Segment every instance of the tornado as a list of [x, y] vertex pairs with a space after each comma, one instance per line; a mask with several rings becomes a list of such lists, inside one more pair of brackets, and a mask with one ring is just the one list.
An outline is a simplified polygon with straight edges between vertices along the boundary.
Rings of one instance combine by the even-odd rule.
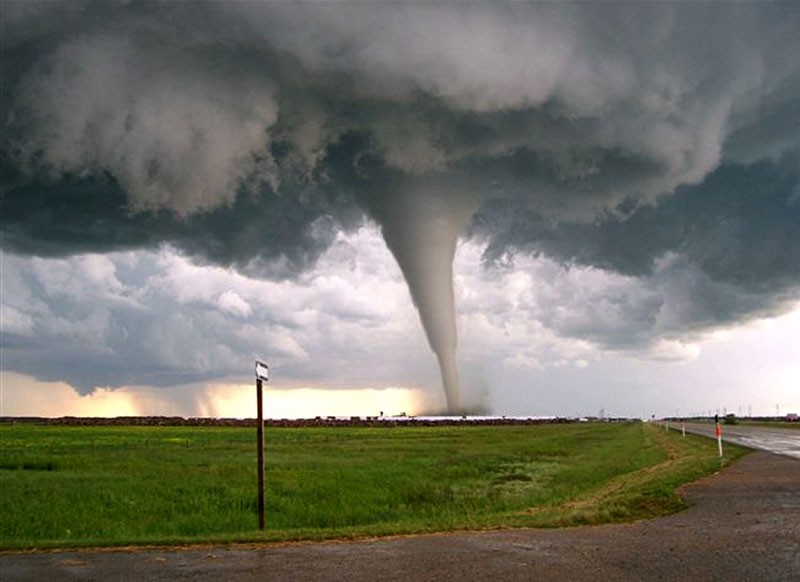
[[370, 210], [380, 225], [384, 239], [402, 271], [414, 304], [418, 311], [428, 342], [438, 361], [442, 383], [449, 413], [458, 413], [462, 410], [457, 362], [457, 330], [453, 278], [453, 262], [458, 238], [477, 208], [477, 197], [463, 191], [457, 192], [447, 188], [426, 186], [387, 193], [370, 201]]

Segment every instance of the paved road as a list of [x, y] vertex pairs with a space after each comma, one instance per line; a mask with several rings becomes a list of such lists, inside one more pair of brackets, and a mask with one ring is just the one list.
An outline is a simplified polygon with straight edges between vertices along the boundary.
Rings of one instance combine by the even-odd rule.
[[[728, 425], [722, 424], [722, 436], [723, 442], [729, 442], [750, 448], [767, 451], [800, 459], [800, 430], [788, 428], [771, 428], [737, 425]], [[715, 428], [713, 423], [685, 423], [686, 431], [695, 434], [715, 438]], [[681, 427], [680, 423], [668, 423], [671, 429], [677, 430]]]
[[752, 580], [796, 581], [800, 572], [800, 460], [756, 451], [721, 472], [683, 488], [683, 495], [692, 507], [667, 518], [622, 525], [546, 530], [525, 530], [408, 537], [356, 543], [332, 543], [259, 547], [209, 547], [184, 550], [106, 551], [0, 555], [0, 580], [23, 580], [220, 580], [263, 581], [405, 580], [438, 581], [489, 580], [627, 581]]

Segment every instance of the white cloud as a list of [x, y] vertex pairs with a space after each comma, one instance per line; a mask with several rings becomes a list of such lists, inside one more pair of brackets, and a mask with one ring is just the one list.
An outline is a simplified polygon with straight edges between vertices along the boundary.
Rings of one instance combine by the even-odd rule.
[[[315, 271], [298, 282], [254, 280], [223, 268], [197, 265], [165, 248], [157, 253], [127, 253], [51, 260], [4, 256], [6, 280], [14, 283], [4, 298], [16, 307], [18, 294], [39, 308], [5, 308], [3, 337], [35, 337], [38, 347], [19, 351], [6, 341], [4, 371], [32, 374], [47, 369], [44, 379], [61, 379], [79, 387], [100, 377], [99, 385], [170, 384], [172, 388], [125, 389], [119, 397], [129, 404], [114, 410], [187, 415], [223, 412], [201, 388], [175, 388], [191, 378], [249, 377], [254, 355], [269, 359], [277, 387], [313, 386], [337, 391], [401, 385], [427, 388], [425, 409], [435, 409], [442, 400], [436, 367], [397, 268], [374, 227], [339, 237]], [[575, 321], [593, 322], [592, 312], [610, 296], [625, 305], [661, 291], [645, 282], [578, 267], [564, 269], [545, 258], [517, 258], [515, 269], [484, 268], [481, 263], [482, 244], [461, 243], [455, 265], [460, 334], [460, 357], [466, 402], [488, 403], [501, 413], [589, 414], [604, 406], [609, 413], [644, 414], [652, 401], [672, 415], [668, 402], [678, 397], [700, 409], [723, 397], [709, 389], [709, 401], [686, 394], [724, 368], [733, 406], [748, 399], [744, 384], [765, 365], [772, 370], [761, 385], [770, 387], [769, 398], [789, 405], [796, 375], [792, 316], [746, 328], [684, 338], [660, 335], [655, 320], [638, 317], [625, 324], [626, 310], [613, 311], [607, 323], [597, 322], [593, 341], [587, 340], [584, 326], [577, 333]], [[80, 396], [81, 410], [94, 406], [98, 415], [108, 410], [116, 392], [103, 387], [90, 400]], [[646, 350], [613, 338], [644, 322], [650, 322], [636, 332], [652, 338]], [[81, 300], [77, 280], [85, 281], [87, 271], [94, 274], [96, 292]], [[751, 360], [735, 351], [751, 349], [768, 341]], [[734, 383], [726, 358], [734, 357], [739, 378]], [[220, 388], [215, 394], [224, 399], [229, 393]], [[135, 280], [134, 273], [148, 273], [143, 280]], [[646, 378], [657, 378], [651, 389]], [[72, 307], [63, 309], [64, 296]]]
[[2, 330], [6, 333], [22, 336], [31, 336], [33, 332], [34, 324], [31, 316], [3, 303], [0, 306], [0, 322], [2, 322]]
[[404, 381], [404, 352], [424, 360], [428, 353], [402, 277], [374, 227], [369, 228], [349, 235], [341, 234], [313, 272], [294, 282], [252, 279], [226, 268], [197, 265], [166, 247], [156, 252], [143, 251], [104, 255], [80, 255], [64, 259], [28, 259], [4, 254], [4, 333], [7, 337], [36, 336], [35, 346], [6, 349], [5, 366], [33, 375], [47, 369], [46, 379], [62, 379], [86, 388], [136, 383], [173, 384], [196, 378], [215, 378], [248, 373], [254, 355], [268, 357], [275, 370], [298, 382], [314, 380], [335, 386], [374, 385], [376, 381]]
[[241, 318], [246, 318], [252, 314], [252, 307], [235, 291], [229, 288], [218, 297], [218, 304], [221, 310], [231, 315]]
[[[27, 77], [19, 90], [23, 123], [30, 131], [24, 154], [28, 159], [41, 158], [55, 174], [110, 172], [128, 192], [134, 210], [169, 208], [183, 215], [205, 210], [233, 200], [239, 183], [257, 170], [256, 153], [262, 157], [268, 141], [267, 129], [276, 121], [277, 111], [269, 81], [251, 76], [238, 78], [232, 68], [216, 70], [193, 61], [193, 56], [157, 42], [148, 46], [118, 37], [99, 35], [63, 43]], [[266, 172], [270, 166], [262, 165], [260, 170]]]

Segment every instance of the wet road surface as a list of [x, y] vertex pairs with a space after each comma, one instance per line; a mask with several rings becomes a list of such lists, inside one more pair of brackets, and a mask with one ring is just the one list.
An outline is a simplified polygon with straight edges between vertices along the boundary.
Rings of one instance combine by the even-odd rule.
[[187, 549], [156, 549], [133, 551], [95, 551], [0, 555], [0, 580], [256, 580], [297, 581], [361, 580], [557, 580], [561, 581], [650, 580], [757, 580], [798, 581], [800, 572], [800, 459], [759, 452], [744, 457], [720, 473], [684, 487], [682, 493], [692, 507], [685, 511], [665, 518], [631, 524], [547, 530], [521, 530], [408, 537], [348, 543], [326, 543], [257, 547], [210, 547]]
[[[754, 449], [761, 450], [800, 459], [800, 429], [784, 428], [772, 428], [737, 425], [730, 425], [722, 424], [722, 437], [723, 443], [728, 442]], [[686, 431], [695, 434], [716, 438], [714, 423], [685, 423]], [[671, 429], [680, 431], [681, 423], [668, 423]]]

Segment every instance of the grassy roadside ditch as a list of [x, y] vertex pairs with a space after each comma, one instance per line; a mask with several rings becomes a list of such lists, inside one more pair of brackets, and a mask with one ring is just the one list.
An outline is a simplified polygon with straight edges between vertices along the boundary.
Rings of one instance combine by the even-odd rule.
[[[26, 425], [0, 425], [0, 550], [97, 546], [314, 540], [507, 527], [548, 527], [633, 520], [663, 515], [684, 507], [674, 489], [720, 468], [714, 441], [670, 432], [642, 423], [577, 423], [528, 426], [473, 426], [369, 428], [275, 428], [266, 430], [266, 531], [257, 530], [254, 431], [242, 428], [194, 427], [61, 427]], [[726, 462], [744, 454], [744, 448], [726, 447]]]

